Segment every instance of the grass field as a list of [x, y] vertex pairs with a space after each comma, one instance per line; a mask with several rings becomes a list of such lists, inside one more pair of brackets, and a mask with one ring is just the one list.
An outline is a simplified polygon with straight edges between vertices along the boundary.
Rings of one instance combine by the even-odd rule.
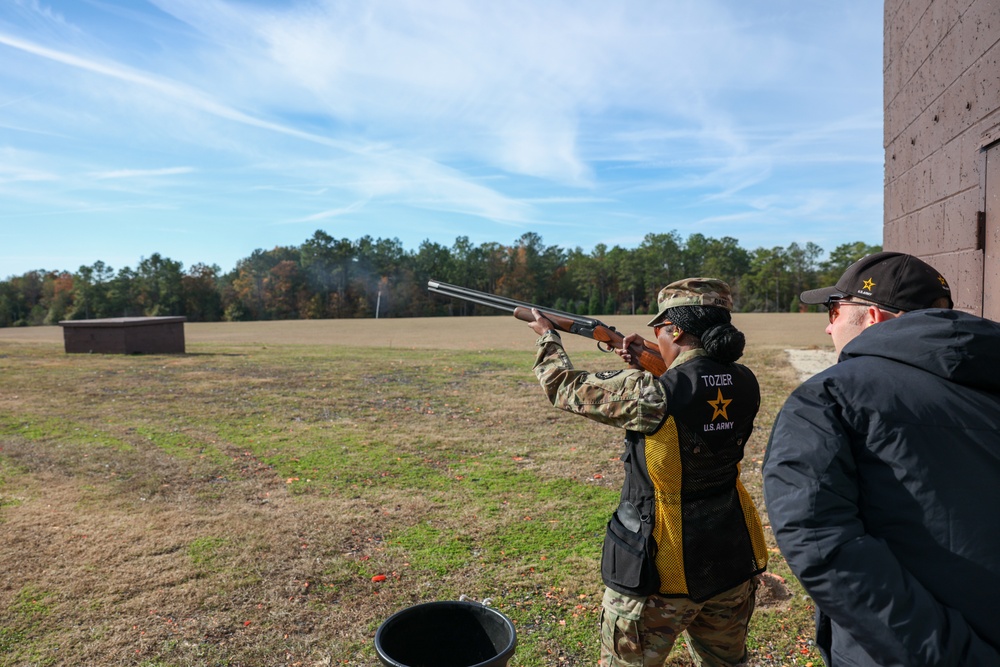
[[[379, 665], [372, 640], [380, 623], [394, 612], [427, 600], [485, 599], [516, 622], [519, 645], [510, 666], [595, 665], [600, 597], [599, 558], [604, 522], [618, 501], [621, 433], [554, 409], [546, 402], [531, 372], [534, 333], [511, 317], [186, 324], [187, 354], [165, 356], [66, 355], [60, 328], [0, 329], [0, 550], [5, 573], [0, 588], [0, 665]], [[744, 463], [743, 478], [765, 520], [759, 465], [773, 418], [796, 381], [783, 349], [829, 347], [821, 315], [737, 315], [750, 344], [744, 360], [760, 377], [765, 401]], [[751, 630], [752, 665], [821, 665], [811, 643], [812, 608], [773, 548], [770, 585], [762, 589]], [[592, 341], [567, 336], [567, 348], [580, 368], [618, 368], [618, 357], [596, 351]], [[622, 331], [643, 331], [644, 317], [614, 318]], [[687, 665], [686, 653], [678, 647], [671, 665]]]

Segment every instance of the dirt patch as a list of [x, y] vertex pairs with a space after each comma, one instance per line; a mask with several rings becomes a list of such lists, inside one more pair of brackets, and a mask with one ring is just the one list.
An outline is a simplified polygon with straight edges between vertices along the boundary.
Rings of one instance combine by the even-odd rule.
[[756, 594], [756, 605], [758, 609], [772, 609], [786, 607], [793, 594], [784, 578], [770, 572], [763, 572], [758, 577], [758, 588]]
[[791, 365], [796, 369], [800, 382], [805, 380], [835, 364], [838, 357], [833, 350], [817, 349], [786, 349]]

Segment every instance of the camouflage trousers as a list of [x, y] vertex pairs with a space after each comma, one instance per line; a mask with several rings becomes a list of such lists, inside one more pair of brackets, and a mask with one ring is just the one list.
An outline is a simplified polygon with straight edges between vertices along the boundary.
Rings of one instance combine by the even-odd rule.
[[685, 632], [687, 646], [695, 665], [713, 667], [734, 667], [745, 664], [747, 659], [746, 642], [747, 627], [755, 605], [756, 577], [704, 602], [694, 602], [689, 599], [653, 595], [646, 597], [631, 597], [606, 589], [601, 617], [601, 650], [600, 667], [652, 667], [664, 664], [678, 636]]

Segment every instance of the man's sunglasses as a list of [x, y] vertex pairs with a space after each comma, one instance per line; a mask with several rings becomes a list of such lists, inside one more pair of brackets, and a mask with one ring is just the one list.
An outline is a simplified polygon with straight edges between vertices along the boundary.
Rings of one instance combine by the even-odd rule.
[[839, 315], [839, 307], [844, 305], [853, 306], [873, 307], [893, 313], [898, 313], [898, 310], [870, 302], [864, 301], [856, 301], [844, 299], [832, 299], [823, 304], [828, 310], [828, 320], [832, 325]]

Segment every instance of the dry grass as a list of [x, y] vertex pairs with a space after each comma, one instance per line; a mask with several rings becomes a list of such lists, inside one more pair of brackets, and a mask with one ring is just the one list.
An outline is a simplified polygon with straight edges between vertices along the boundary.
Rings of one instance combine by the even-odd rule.
[[[531, 375], [533, 333], [513, 318], [186, 324], [188, 354], [173, 356], [65, 355], [59, 328], [0, 330], [0, 516], [5, 536], [0, 548], [6, 572], [0, 587], [0, 665], [376, 665], [372, 636], [387, 615], [423, 600], [488, 597], [517, 623], [519, 647], [510, 665], [594, 664], [600, 588], [597, 563], [603, 522], [620, 486], [619, 433], [554, 410], [545, 403]], [[752, 344], [744, 361], [758, 373], [765, 393], [758, 434], [749, 443], [743, 478], [763, 513], [758, 470], [771, 421], [796, 380], [781, 350], [828, 345], [820, 316], [744, 315], [736, 319]], [[805, 644], [811, 612], [792, 581], [763, 592], [754, 624], [754, 664], [803, 664], [818, 657]], [[617, 358], [593, 351], [593, 342], [574, 338], [567, 345], [581, 367], [615, 367]], [[644, 317], [616, 319], [623, 331], [643, 330]], [[773, 571], [789, 577], [775, 551]], [[671, 664], [687, 664], [681, 653]]]
[[[185, 335], [188, 343], [228, 345], [323, 345], [401, 349], [522, 350], [531, 345], [530, 333], [525, 324], [511, 317], [497, 317], [274, 321], [270, 322], [185, 323]], [[824, 332], [827, 317], [823, 314], [792, 314], [788, 313], [754, 314], [734, 314], [734, 324], [746, 333], [751, 344], [756, 347], [785, 348], [832, 348], [829, 337]], [[0, 328], [0, 342], [62, 344], [62, 329], [58, 327], [34, 327], [30, 328]], [[610, 316], [603, 320], [624, 333], [650, 331], [646, 325], [650, 316]], [[569, 352], [594, 349], [594, 342], [578, 337], [567, 337], [565, 343]]]

